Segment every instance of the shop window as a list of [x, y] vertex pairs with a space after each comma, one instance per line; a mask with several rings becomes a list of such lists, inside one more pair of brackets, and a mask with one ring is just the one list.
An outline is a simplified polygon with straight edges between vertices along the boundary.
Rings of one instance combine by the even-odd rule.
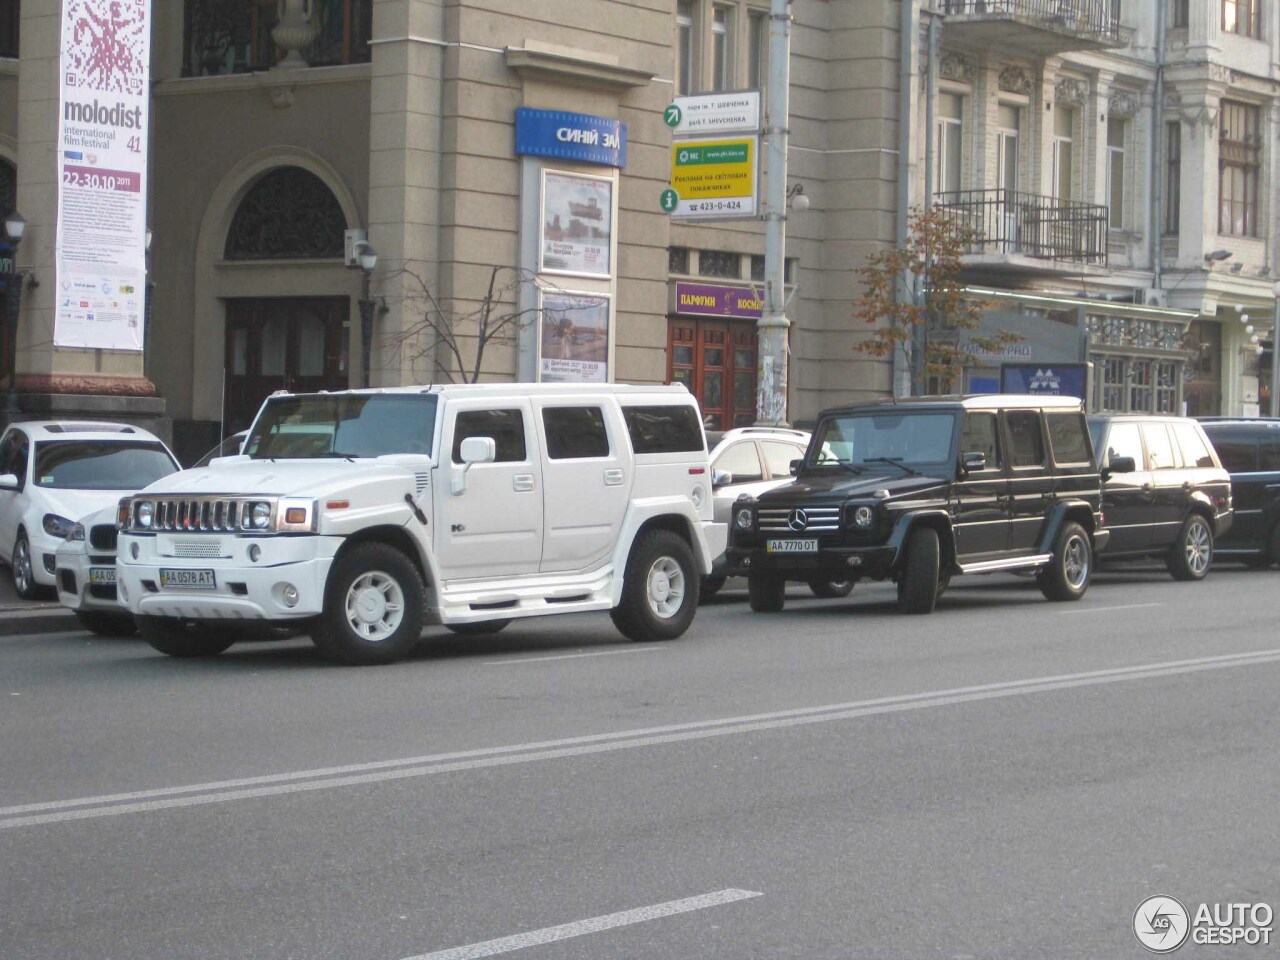
[[668, 270], [669, 274], [689, 275], [690, 250], [685, 247], [669, 247], [668, 252], [669, 257]]
[[343, 251], [346, 220], [338, 201], [324, 183], [315, 175], [299, 167], [279, 167], [265, 174], [251, 187], [237, 209], [226, 240], [225, 258], [229, 260], [341, 258]]
[[704, 250], [699, 252], [698, 263], [698, 274], [702, 276], [737, 279], [741, 279], [741, 262], [742, 258], [740, 254], [726, 251], [710, 251]]
[[[279, 21], [277, 0], [185, 0], [183, 76], [199, 76], [240, 73], [265, 70], [275, 65], [282, 53], [272, 40], [271, 33]], [[326, 66], [369, 61], [373, 0], [312, 0], [311, 22], [316, 28], [315, 40], [300, 54], [309, 66]]]

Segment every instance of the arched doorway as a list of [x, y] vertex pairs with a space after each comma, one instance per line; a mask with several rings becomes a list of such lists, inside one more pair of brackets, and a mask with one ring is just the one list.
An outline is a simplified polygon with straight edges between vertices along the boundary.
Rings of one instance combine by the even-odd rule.
[[[299, 392], [345, 389], [348, 385], [348, 329], [351, 301], [346, 297], [263, 296], [225, 299], [224, 433], [228, 435], [248, 426], [263, 400], [272, 392], [283, 389]], [[298, 166], [281, 166], [264, 173], [252, 184], [237, 208], [226, 237], [224, 256], [225, 261], [341, 261], [346, 220], [335, 196], [318, 176]]]

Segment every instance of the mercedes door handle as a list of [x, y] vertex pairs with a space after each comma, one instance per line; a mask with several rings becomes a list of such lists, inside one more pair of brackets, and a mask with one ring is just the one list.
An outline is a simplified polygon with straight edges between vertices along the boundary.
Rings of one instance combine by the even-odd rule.
[[528, 492], [534, 490], [535, 484], [535, 479], [533, 475], [515, 475], [513, 478], [513, 489], [517, 492]]
[[624, 482], [625, 476], [623, 469], [605, 469], [603, 476], [605, 485], [620, 485]]

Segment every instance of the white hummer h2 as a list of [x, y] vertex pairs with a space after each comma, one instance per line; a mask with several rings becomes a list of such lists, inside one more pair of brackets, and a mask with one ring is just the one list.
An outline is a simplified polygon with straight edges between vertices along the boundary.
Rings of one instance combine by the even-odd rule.
[[493, 633], [515, 618], [607, 609], [623, 635], [638, 641], [671, 640], [686, 631], [696, 611], [699, 579], [725, 545], [726, 526], [714, 522], [707, 451], [697, 403], [684, 388], [611, 385], [491, 384], [273, 395], [264, 403], [239, 455], [167, 477], [121, 502], [117, 569], [120, 601], [135, 615], [143, 638], [166, 655], [215, 656], [239, 639], [260, 639], [262, 626], [297, 626], [330, 658], [353, 664], [389, 663], [411, 651], [425, 623], [439, 623], [458, 633]]

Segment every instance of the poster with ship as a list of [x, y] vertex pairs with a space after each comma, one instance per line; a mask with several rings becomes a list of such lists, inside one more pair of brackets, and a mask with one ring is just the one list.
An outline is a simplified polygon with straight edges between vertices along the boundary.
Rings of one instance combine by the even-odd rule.
[[611, 179], [549, 171], [544, 171], [542, 197], [542, 233], [540, 271], [607, 278], [611, 273], [612, 196], [613, 184]]

